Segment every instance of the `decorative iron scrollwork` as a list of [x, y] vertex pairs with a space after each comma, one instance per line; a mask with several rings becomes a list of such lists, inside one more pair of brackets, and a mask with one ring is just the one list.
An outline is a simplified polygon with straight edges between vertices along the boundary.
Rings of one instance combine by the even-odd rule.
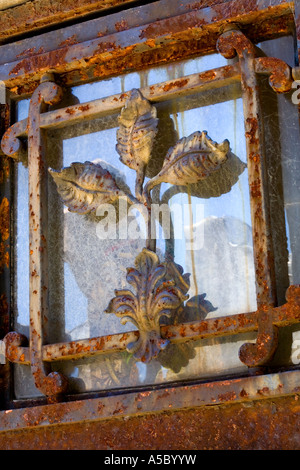
[[134, 294], [129, 290], [115, 290], [116, 297], [111, 300], [106, 312], [109, 313], [114, 313], [121, 318], [121, 323], [124, 324], [129, 321], [133, 323], [138, 329], [140, 334], [136, 342], [128, 343], [127, 350], [143, 362], [148, 362], [157, 356], [159, 352], [169, 344], [169, 340], [161, 338], [160, 329], [160, 319], [164, 316], [170, 318], [173, 311], [180, 307], [183, 301], [188, 299], [188, 295], [183, 292], [181, 286], [177, 285], [176, 280], [170, 273], [168, 269], [168, 263], [161, 263], [156, 253], [145, 249], [136, 257], [135, 264], [135, 268], [127, 268], [127, 280], [135, 289], [136, 293]]
[[[156, 254], [155, 243], [148, 224], [146, 248], [137, 256], [135, 268], [128, 268], [127, 280], [136, 290], [117, 290], [107, 309], [125, 321], [132, 321], [140, 331], [132, 331], [125, 335], [116, 335], [53, 345], [43, 344], [43, 321], [47, 308], [46, 296], [47, 278], [47, 244], [42, 230], [46, 224], [41, 204], [45, 183], [46, 162], [43, 153], [43, 128], [57, 129], [64, 121], [71, 125], [88, 116], [91, 120], [108, 111], [115, 112], [124, 104], [125, 96], [130, 96], [119, 117], [119, 129], [117, 133], [117, 150], [123, 163], [136, 172], [136, 181], [134, 194], [102, 165], [89, 162], [74, 164], [59, 171], [49, 170], [57, 186], [58, 192], [69, 210], [83, 214], [93, 211], [103, 203], [114, 203], [121, 197], [125, 197], [129, 203], [146, 207], [151, 216], [151, 190], [164, 181], [171, 184], [160, 199], [165, 203], [175, 194], [189, 188], [190, 195], [204, 198], [217, 197], [229, 191], [245, 168], [245, 164], [231, 153], [228, 140], [218, 144], [212, 141], [205, 132], [196, 132], [182, 139], [169, 149], [160, 168], [150, 169], [154, 142], [158, 129], [156, 109], [139, 90], [73, 107], [46, 112], [46, 105], [56, 103], [60, 98], [60, 89], [49, 76], [33, 93], [28, 118], [14, 124], [7, 130], [1, 141], [1, 147], [5, 155], [20, 160], [27, 149], [23, 145], [23, 138], [28, 136], [28, 156], [30, 200], [30, 231], [34, 233], [35, 242], [31, 247], [31, 286], [29, 347], [25, 337], [12, 331], [3, 340], [6, 350], [5, 355], [11, 362], [31, 365], [36, 387], [52, 401], [56, 401], [67, 390], [66, 377], [56, 372], [50, 372], [49, 363], [62, 359], [80, 358], [127, 348], [141, 360], [149, 361], [161, 351], [159, 359], [162, 365], [170, 366], [170, 355], [165, 358], [167, 342], [172, 341], [171, 347], [186, 346], [182, 339], [197, 339], [259, 330], [256, 343], [243, 345], [240, 350], [240, 360], [250, 367], [264, 364], [269, 361], [277, 346], [277, 327], [299, 323], [300, 315], [299, 286], [289, 287], [286, 305], [276, 308], [272, 276], [272, 249], [270, 224], [268, 218], [268, 202], [267, 179], [263, 157], [263, 143], [257, 79], [256, 74], [270, 75], [270, 85], [278, 93], [289, 91], [299, 72], [278, 59], [256, 56], [255, 46], [231, 23], [216, 43], [218, 51], [228, 59], [238, 55], [238, 64], [216, 69], [209, 74], [216, 87], [225, 85], [229, 77], [241, 80], [244, 108], [244, 115], [254, 246], [258, 311], [243, 314], [197, 321], [183, 325], [187, 317], [181, 314], [189, 309], [188, 301], [182, 308], [189, 290], [189, 276], [172, 260], [161, 262]], [[207, 72], [187, 77], [186, 92], [206, 90]], [[162, 88], [168, 100], [167, 87], [175, 91], [177, 82], [173, 81], [166, 86], [156, 85], [144, 89], [144, 94], [150, 99], [160, 99]], [[167, 325], [160, 327], [167, 316]], [[145, 175], [150, 178], [144, 186]]]
[[[221, 168], [230, 159], [238, 158], [232, 155], [228, 140], [219, 144], [210, 139], [205, 131], [198, 131], [181, 139], [167, 152], [160, 171], [144, 185], [146, 168], [150, 160], [153, 144], [157, 131], [156, 109], [148, 100], [144, 98], [139, 90], [133, 89], [119, 116], [119, 125], [116, 149], [120, 156], [121, 162], [137, 172], [134, 196], [127, 187], [118, 185], [112, 174], [100, 165], [89, 162], [81, 163], [74, 163], [69, 167], [59, 171], [49, 170], [57, 186], [58, 191], [64, 203], [70, 211], [82, 214], [95, 211], [100, 204], [112, 203], [120, 197], [125, 197], [129, 203], [146, 206], [147, 210], [147, 231], [146, 248], [135, 259], [136, 268], [128, 268], [127, 281], [135, 287], [135, 295], [129, 290], [116, 290], [116, 295], [109, 304], [107, 311], [121, 317], [122, 324], [130, 320], [138, 329], [140, 336], [136, 342], [128, 345], [127, 349], [139, 360], [148, 362], [158, 354], [169, 342], [160, 336], [160, 319], [164, 316], [168, 317], [188, 298], [187, 291], [181, 289], [178, 268], [177, 275], [172, 277], [170, 273], [174, 270], [175, 263], [171, 268], [170, 262], [161, 263], [155, 251], [155, 236], [151, 219], [151, 209], [152, 205], [151, 192], [153, 188], [163, 182], [178, 186], [192, 185], [204, 180]], [[243, 164], [236, 168], [239, 175], [246, 165]], [[233, 178], [232, 185], [237, 180]]]

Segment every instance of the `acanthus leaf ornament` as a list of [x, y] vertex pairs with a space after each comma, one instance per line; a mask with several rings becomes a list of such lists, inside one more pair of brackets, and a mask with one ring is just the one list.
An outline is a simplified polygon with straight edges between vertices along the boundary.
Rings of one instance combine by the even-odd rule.
[[128, 290], [115, 290], [116, 296], [111, 301], [105, 313], [113, 313], [121, 318], [121, 323], [124, 324], [129, 321], [133, 323], [139, 330], [139, 337], [136, 342], [128, 344], [127, 348], [128, 352], [133, 353], [136, 358], [146, 363], [157, 356], [159, 352], [169, 344], [169, 340], [161, 338], [160, 329], [160, 321], [162, 317], [170, 317], [173, 310], [175, 310], [189, 297], [176, 284], [175, 279], [167, 277], [167, 268], [166, 263], [161, 263], [155, 252], [145, 249], [136, 257], [135, 264], [135, 268], [129, 268], [127, 271], [127, 280], [135, 289], [135, 294]]

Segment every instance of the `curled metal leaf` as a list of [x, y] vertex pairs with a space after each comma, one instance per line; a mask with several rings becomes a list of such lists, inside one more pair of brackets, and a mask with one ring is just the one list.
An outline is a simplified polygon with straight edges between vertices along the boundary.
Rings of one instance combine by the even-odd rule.
[[148, 100], [143, 97], [139, 90], [133, 89], [130, 97], [122, 110], [118, 119], [120, 127], [117, 132], [117, 144], [116, 148], [122, 162], [129, 167], [139, 172], [141, 167], [145, 167], [150, 159], [153, 143], [157, 130], [158, 120], [156, 116], [156, 108], [150, 104]]
[[195, 183], [208, 177], [213, 172], [220, 168], [226, 161], [229, 150], [229, 143], [227, 139], [223, 143], [219, 144], [210, 139], [205, 131], [201, 132], [197, 131], [189, 136], [179, 140], [176, 145], [169, 150], [165, 158], [163, 166], [159, 174], [147, 183], [147, 189], [148, 191], [158, 184], [162, 182], [178, 185], [186, 185]]
[[170, 278], [167, 272], [167, 268], [166, 263], [160, 263], [159, 259], [156, 253], [145, 248], [136, 258], [135, 263], [135, 268], [129, 268], [127, 271], [127, 280], [135, 289], [135, 294], [128, 290], [115, 290], [116, 297], [111, 300], [105, 313], [113, 313], [121, 318], [121, 323], [131, 322], [139, 329], [139, 337], [136, 342], [128, 344], [127, 349], [130, 352], [137, 358], [143, 362], [148, 362], [157, 356], [159, 352], [169, 344], [169, 340], [162, 338], [160, 332], [160, 321], [163, 316], [170, 318], [172, 311], [176, 310], [188, 297], [176, 283], [175, 279]]
[[174, 195], [182, 192], [184, 193], [188, 193], [192, 196], [207, 199], [213, 197], [218, 197], [231, 191], [232, 188], [236, 183], [241, 175], [247, 167], [246, 163], [240, 160], [236, 155], [229, 151], [226, 160], [219, 168], [214, 171], [206, 178], [202, 179], [195, 183], [183, 186], [175, 185], [177, 186], [172, 186], [162, 195], [162, 203], [167, 203]]
[[120, 197], [126, 195], [118, 186], [114, 178], [109, 171], [103, 168], [100, 164], [96, 164], [89, 162], [81, 163], [75, 162], [69, 167], [64, 168], [60, 171], [48, 169], [56, 184], [58, 192], [64, 203], [69, 209], [69, 211], [84, 214], [88, 213], [97, 209], [100, 204], [111, 203]]

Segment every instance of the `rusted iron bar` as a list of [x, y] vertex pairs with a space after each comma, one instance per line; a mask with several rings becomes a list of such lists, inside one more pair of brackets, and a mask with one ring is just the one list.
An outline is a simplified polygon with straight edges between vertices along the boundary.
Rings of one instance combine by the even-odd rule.
[[[233, 0], [211, 7], [187, 12], [146, 24], [141, 21], [141, 25], [125, 30], [121, 30], [114, 34], [109, 34], [79, 43], [71, 41], [60, 47], [45, 53], [41, 52], [28, 57], [21, 56], [19, 60], [0, 65], [0, 80], [4, 81], [9, 88], [24, 85], [26, 80], [36, 81], [50, 69], [55, 73], [65, 75], [66, 83], [88, 81], [98, 78], [106, 73], [119, 73], [129, 68], [132, 61], [136, 63], [139, 59], [142, 68], [143, 54], [152, 54], [148, 64], [161, 63], [165, 60], [169, 50], [173, 47], [178, 48], [174, 51], [173, 60], [182, 57], [182, 45], [192, 41], [197, 42], [197, 53], [206, 53], [215, 51], [215, 40], [220, 31], [228, 22], [237, 22], [244, 27], [252, 25], [253, 21], [258, 22], [263, 33], [261, 39], [266, 36], [287, 33], [291, 31], [293, 17], [290, 3], [283, 0], [266, 0], [250, 2], [243, 2], [242, 9], [240, 0]], [[263, 26], [265, 22], [272, 21], [273, 26], [276, 20], [282, 23], [280, 27], [266, 33]], [[108, 65], [106, 72], [100, 68], [111, 60], [115, 60], [115, 70], [111, 70], [112, 64]], [[120, 60], [125, 59], [125, 63], [120, 70]], [[68, 73], [72, 78], [67, 78]]]
[[123, 6], [124, 7], [129, 6], [136, 0], [83, 0], [74, 3], [74, 0], [64, 0], [63, 5], [59, 1], [55, 2], [48, 0], [41, 2], [41, 0], [33, 0], [28, 3], [27, 0], [15, 0], [11, 2], [10, 8], [1, 12], [0, 23], [0, 41], [18, 35], [39, 29], [46, 26], [54, 25], [60, 25], [65, 21], [85, 16], [94, 12], [104, 11], [113, 7]]
[[11, 429], [15, 431], [54, 425], [62, 425], [70, 423], [89, 422], [115, 418], [121, 418], [159, 412], [168, 412], [176, 410], [201, 407], [207, 405], [216, 405], [243, 402], [251, 402], [255, 400], [263, 400], [294, 395], [296, 401], [299, 397], [299, 371], [290, 371], [276, 374], [263, 375], [222, 380], [211, 382], [186, 385], [164, 387], [164, 389], [155, 389], [126, 393], [116, 396], [111, 395], [99, 398], [92, 398], [80, 401], [68, 401], [61, 403], [26, 408], [26, 413], [24, 408], [0, 411], [0, 433]]
[[[166, 101], [175, 97], [205, 91], [209, 89], [222, 87], [232, 83], [238, 83], [241, 77], [239, 64], [235, 64], [214, 69], [197, 74], [188, 75], [181, 79], [167, 81], [154, 85], [140, 89], [143, 96], [152, 102], [157, 102]], [[80, 104], [71, 106], [65, 108], [46, 112], [40, 115], [40, 129], [54, 129], [75, 124], [83, 120], [90, 120], [108, 114], [117, 113], [125, 104], [128, 97], [128, 93], [122, 93]], [[28, 130], [28, 119], [25, 119], [12, 125], [4, 135], [1, 144], [2, 149], [4, 153], [12, 158], [19, 158], [24, 151], [24, 144], [19, 137], [26, 137]]]
[[[179, 325], [161, 326], [161, 336], [168, 339], [173, 343], [196, 340], [247, 333], [259, 330], [259, 312], [251, 312], [242, 314], [213, 318], [196, 322], [186, 323]], [[126, 349], [127, 344], [136, 340], [139, 334], [137, 331], [130, 332], [56, 344], [44, 345], [42, 349], [42, 358], [44, 362], [54, 362], [60, 360], [78, 359], [82, 357], [87, 357], [102, 354], [107, 354], [122, 351]], [[283, 306], [277, 307], [272, 309], [272, 324], [279, 328], [300, 322], [300, 286], [290, 286], [287, 292], [287, 302]], [[13, 363], [30, 364], [30, 351], [26, 344], [26, 338], [18, 333], [12, 332], [5, 336], [6, 348], [6, 358]]]
[[291, 68], [285, 63], [281, 60], [276, 58], [268, 57], [260, 57], [254, 59], [254, 66], [256, 74], [265, 74], [270, 75], [269, 82], [271, 87], [278, 93], [284, 93], [290, 91], [293, 83], [292, 72]]
[[64, 391], [66, 387], [66, 382], [62, 374], [54, 373], [46, 374], [42, 357], [42, 348], [44, 337], [43, 323], [46, 319], [48, 314], [47, 296], [48, 282], [47, 232], [47, 202], [46, 167], [44, 157], [44, 148], [40, 125], [40, 113], [46, 108], [47, 104], [53, 104], [59, 101], [61, 94], [60, 88], [52, 82], [44, 82], [34, 92], [30, 102], [29, 112], [30, 118], [28, 125], [28, 156], [29, 178], [29, 260], [30, 272], [29, 277], [30, 299], [29, 303], [30, 319], [30, 358], [31, 368], [36, 387], [49, 397], [55, 397]]
[[256, 282], [258, 307], [274, 305], [276, 301], [274, 278], [274, 269], [273, 265], [271, 232], [267, 185], [268, 180], [265, 161], [262, 130], [261, 126], [262, 122], [255, 65], [255, 46], [237, 29], [227, 31], [218, 39], [218, 50], [225, 58], [232, 58], [238, 53], [241, 69], [245, 130], [247, 151], [247, 158], [249, 181], [253, 239], [256, 275]]
[[269, 307], [276, 305], [276, 292], [273, 249], [270, 220], [270, 212], [268, 196], [268, 177], [266, 165], [262, 125], [262, 115], [259, 97], [259, 90], [256, 73], [271, 73], [270, 82], [277, 91], [286, 91], [292, 85], [291, 72], [286, 73], [287, 68], [282, 66], [281, 62], [277, 60], [257, 60], [255, 47], [241, 32], [238, 28], [229, 26], [227, 31], [222, 34], [218, 41], [218, 50], [225, 57], [229, 59], [238, 54], [241, 70], [241, 78], [244, 114], [250, 196], [254, 256], [255, 266], [257, 298], [259, 313], [259, 329], [256, 345], [246, 343], [241, 350], [240, 359], [249, 366], [258, 365], [268, 361], [276, 349], [277, 341], [277, 333], [272, 323], [272, 311]]

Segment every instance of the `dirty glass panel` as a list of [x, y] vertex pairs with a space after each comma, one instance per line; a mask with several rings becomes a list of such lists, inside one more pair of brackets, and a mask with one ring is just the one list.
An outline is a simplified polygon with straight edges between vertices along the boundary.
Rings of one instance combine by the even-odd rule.
[[[256, 300], [248, 182], [241, 93], [239, 85], [226, 88], [158, 104], [159, 131], [153, 150], [153, 158], [149, 165], [147, 179], [157, 173], [168, 150], [182, 137], [197, 131], [207, 131], [210, 138], [219, 143], [225, 139], [229, 140], [233, 156], [232, 163], [226, 170], [226, 175], [210, 184], [185, 188], [162, 184], [153, 194], [154, 201], [174, 209], [171, 221], [172, 236], [167, 237], [157, 222], [157, 252], [161, 260], [171, 255], [190, 275], [189, 299], [178, 322], [191, 321], [256, 310]], [[123, 214], [116, 206], [117, 224], [116, 236], [105, 239], [99, 237], [99, 223], [103, 220], [94, 214], [84, 216], [69, 212], [61, 202], [54, 182], [50, 177], [48, 181], [49, 201], [48, 207], [49, 281], [49, 300], [50, 312], [47, 330], [49, 343], [74, 340], [123, 332], [136, 329], [130, 324], [122, 325], [116, 316], [104, 312], [116, 289], [128, 288], [126, 280], [126, 268], [134, 265], [135, 256], [145, 245], [145, 229], [142, 218], [136, 213], [128, 214], [128, 225], [132, 231], [125, 237], [118, 236]], [[247, 368], [238, 360], [238, 349], [245, 341], [256, 339], [254, 334], [170, 346], [148, 365], [137, 362], [127, 352], [53, 364], [53, 370], [60, 370], [69, 377], [73, 392], [78, 392], [167, 382], [175, 380], [227, 375], [246, 372]], [[118, 123], [116, 114], [90, 122], [86, 122], [47, 133], [47, 164], [57, 170], [76, 162], [89, 161], [103, 165], [134, 192], [135, 172], [121, 163], [115, 148]], [[28, 335], [28, 290], [26, 241], [29, 233], [22, 229], [28, 223], [26, 217], [28, 169], [19, 163], [17, 195], [20, 200], [17, 212], [18, 238], [16, 249], [18, 285], [16, 329]], [[37, 394], [30, 376], [30, 368], [22, 366], [16, 368], [16, 393], [19, 398]], [[103, 96], [133, 88], [139, 88], [145, 84], [145, 71], [119, 81], [118, 87], [113, 89], [106, 80], [101, 90]], [[79, 89], [71, 89], [65, 96], [63, 106], [81, 102], [99, 97], [89, 95], [89, 85], [84, 85]], [[169, 66], [164, 69], [148, 71], [147, 84], [175, 77], [178, 72]], [[196, 60], [186, 65], [181, 63], [180, 74], [192, 73], [201, 67]], [[19, 116], [27, 110], [28, 102], [19, 102]], [[222, 60], [213, 66], [223, 65]]]

